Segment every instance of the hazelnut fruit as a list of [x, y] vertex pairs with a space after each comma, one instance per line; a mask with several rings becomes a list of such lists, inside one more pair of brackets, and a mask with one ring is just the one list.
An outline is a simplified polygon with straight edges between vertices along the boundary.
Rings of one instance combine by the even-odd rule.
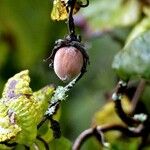
[[72, 46], [67, 46], [63, 47], [59, 48], [59, 49], [56, 53], [54, 57], [54, 70], [57, 76], [63, 81], [67, 81], [67, 82], [73, 79], [79, 75], [83, 66], [83, 64], [84, 62], [82, 53], [76, 48]]

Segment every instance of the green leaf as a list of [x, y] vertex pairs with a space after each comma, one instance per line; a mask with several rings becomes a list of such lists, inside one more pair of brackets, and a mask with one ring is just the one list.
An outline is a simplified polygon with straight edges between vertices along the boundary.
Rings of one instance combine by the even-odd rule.
[[117, 72], [120, 77], [126, 80], [127, 79], [133, 76], [142, 77], [146, 79], [150, 79], [150, 41], [149, 43], [150, 35], [150, 30], [147, 30], [149, 31], [143, 33], [139, 36], [135, 38], [130, 42], [126, 44], [122, 51], [120, 51], [115, 57], [112, 66]]
[[56, 139], [52, 141], [49, 145], [50, 145], [50, 149], [53, 150], [63, 150], [61, 149], [66, 150], [71, 150], [71, 142], [67, 139], [63, 137], [59, 138], [61, 139]]
[[140, 8], [140, 3], [136, 0], [130, 0], [126, 1], [122, 0], [94, 0], [96, 1], [91, 1], [91, 2], [87, 9], [80, 10], [85, 18], [87, 18], [88, 22], [93, 29], [111, 29], [118, 26], [127, 26], [132, 25], [136, 23], [140, 16], [141, 11]]
[[113, 143], [111, 145], [111, 150], [126, 150], [128, 147], [128, 150], [137, 150], [138, 149], [139, 141], [138, 139], [129, 139], [127, 140], [119, 139], [117, 140]]
[[[3, 0], [1, 1], [0, 14], [0, 26], [6, 30], [6, 33], [9, 32], [13, 38], [15, 42], [15, 44], [17, 51], [14, 53], [15, 57], [14, 59], [19, 61], [16, 65], [20, 67], [29, 68], [32, 64], [36, 64], [39, 59], [41, 62], [41, 58], [44, 57], [43, 50], [44, 52], [46, 48], [45, 45], [47, 41], [48, 35], [49, 34], [46, 34], [49, 30], [50, 23], [48, 13], [49, 5], [48, 1], [44, 1], [40, 2], [38, 0], [28, 1], [23, 1], [17, 0], [13, 1], [7, 0]], [[16, 6], [17, 3], [17, 8]]]

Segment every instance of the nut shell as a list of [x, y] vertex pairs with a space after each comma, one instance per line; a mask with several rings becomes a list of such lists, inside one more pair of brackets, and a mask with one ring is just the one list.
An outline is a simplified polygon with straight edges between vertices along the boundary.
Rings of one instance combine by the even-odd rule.
[[81, 52], [76, 48], [72, 46], [68, 46], [70, 47], [63, 47], [58, 50], [55, 55], [54, 60], [54, 70], [57, 76], [63, 81], [69, 81], [75, 78], [80, 73], [83, 66], [83, 56]]

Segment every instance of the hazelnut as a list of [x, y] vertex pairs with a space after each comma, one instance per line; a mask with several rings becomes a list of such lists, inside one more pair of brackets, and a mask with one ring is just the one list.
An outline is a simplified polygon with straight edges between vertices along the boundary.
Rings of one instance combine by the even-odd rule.
[[65, 46], [67, 47], [63, 47], [58, 50], [55, 55], [54, 60], [54, 70], [57, 76], [63, 81], [69, 81], [73, 79], [78, 75], [79, 75], [83, 66], [83, 56], [81, 52], [76, 48], [72, 46], [67, 46], [69, 47]]

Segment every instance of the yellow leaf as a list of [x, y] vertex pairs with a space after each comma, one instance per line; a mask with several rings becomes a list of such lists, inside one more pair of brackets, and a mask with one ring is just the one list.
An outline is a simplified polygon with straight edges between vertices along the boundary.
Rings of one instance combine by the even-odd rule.
[[[51, 14], [51, 19], [54, 20], [58, 21], [62, 20], [66, 20], [68, 16], [68, 13], [66, 8], [68, 1], [69, 0], [54, 0], [53, 2], [53, 6]], [[80, 7], [80, 3], [82, 2], [77, 1], [74, 8], [73, 14], [75, 14], [79, 11]]]
[[2, 97], [8, 99], [8, 100], [12, 98], [15, 98], [21, 95], [31, 95], [32, 93], [32, 91], [30, 87], [29, 86], [30, 81], [29, 72], [28, 70], [25, 70], [21, 72], [10, 78], [5, 85], [2, 95]]
[[54, 91], [54, 87], [49, 85], [48, 85], [41, 89], [35, 92], [32, 92], [32, 90], [29, 85], [30, 83], [29, 71], [28, 70], [24, 70], [10, 78], [5, 85], [1, 100], [0, 101], [0, 142], [6, 141], [15, 142], [21, 144], [32, 145], [35, 140], [37, 136], [37, 126], [41, 121], [47, 109], [53, 93]]

